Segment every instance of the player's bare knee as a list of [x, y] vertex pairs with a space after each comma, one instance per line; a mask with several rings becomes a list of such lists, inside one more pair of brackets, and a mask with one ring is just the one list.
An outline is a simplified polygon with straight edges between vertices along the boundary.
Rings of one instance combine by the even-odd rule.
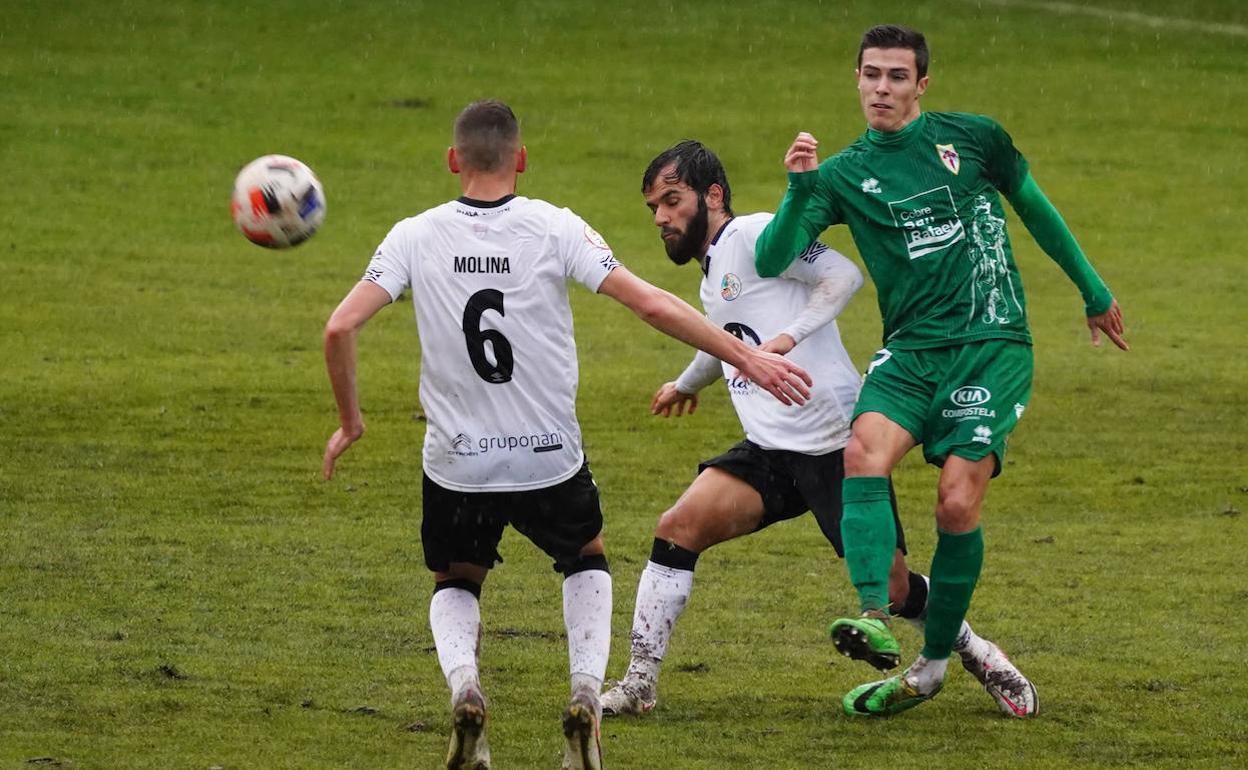
[[970, 531], [978, 525], [982, 495], [970, 485], [943, 485], [939, 487], [936, 514], [937, 526], [943, 531], [956, 534]]
[[891, 473], [893, 460], [887, 450], [881, 446], [873, 444], [853, 435], [844, 451], [845, 476], [850, 477], [873, 476], [886, 476]]
[[580, 556], [605, 555], [605, 543], [601, 534], [599, 534], [580, 549]]
[[703, 527], [700, 520], [695, 511], [687, 506], [677, 504], [662, 514], [656, 527], [655, 536], [659, 539], [678, 545], [683, 548], [697, 552], [701, 551], [701, 542], [703, 538]]
[[870, 475], [870, 456], [866, 446], [859, 438], [852, 436], [843, 453], [845, 473], [848, 477]]

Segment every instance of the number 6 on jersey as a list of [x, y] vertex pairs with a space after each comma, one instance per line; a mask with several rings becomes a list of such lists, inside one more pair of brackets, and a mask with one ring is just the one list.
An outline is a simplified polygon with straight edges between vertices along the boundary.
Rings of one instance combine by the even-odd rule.
[[[468, 355], [475, 371], [486, 383], [501, 384], [511, 381], [514, 367], [514, 359], [511, 344], [498, 329], [480, 329], [483, 313], [488, 310], [493, 310], [504, 316], [504, 294], [497, 289], [483, 289], [470, 296], [465, 308], [462, 323]], [[486, 356], [485, 344], [488, 340], [492, 348], [494, 363]]]

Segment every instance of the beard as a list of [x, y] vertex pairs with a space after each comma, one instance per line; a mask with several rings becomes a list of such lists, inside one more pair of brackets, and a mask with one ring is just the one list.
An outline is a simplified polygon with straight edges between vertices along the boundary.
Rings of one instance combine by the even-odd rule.
[[709, 216], [704, 196], [698, 195], [698, 211], [691, 219], [684, 233], [674, 241], [664, 240], [664, 246], [669, 259], [677, 265], [682, 265], [696, 258], [700, 259], [703, 255], [703, 249], [709, 229]]

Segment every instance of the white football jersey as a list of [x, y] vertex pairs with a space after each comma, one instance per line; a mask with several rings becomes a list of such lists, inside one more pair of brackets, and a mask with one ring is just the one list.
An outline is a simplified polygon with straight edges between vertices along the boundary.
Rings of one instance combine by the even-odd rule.
[[[748, 344], [759, 345], [780, 333], [807, 304], [813, 284], [825, 275], [830, 262], [841, 261], [858, 271], [842, 254], [817, 241], [776, 278], [761, 278], [755, 270], [755, 242], [773, 215], [769, 213], [759, 213], [733, 218], [718, 235], [703, 261], [704, 276], [699, 293], [708, 318]], [[814, 331], [785, 356], [809, 372], [814, 382], [810, 400], [803, 406], [786, 406], [753, 383], [733, 376], [736, 367], [723, 363], [723, 371], [734, 406], [748, 439], [763, 447], [817, 455], [843, 448], [848, 442], [853, 409], [862, 380], [843, 345], [834, 320]]]
[[421, 346], [420, 400], [428, 420], [422, 460], [425, 473], [442, 487], [465, 492], [532, 490], [551, 486], [572, 477], [583, 464], [582, 438], [574, 409], [579, 371], [566, 281], [573, 279], [594, 291], [618, 264], [605, 240], [576, 214], [540, 200], [511, 196], [494, 203], [459, 198], [397, 223], [378, 248], [363, 278], [385, 288], [394, 300], [410, 285]]

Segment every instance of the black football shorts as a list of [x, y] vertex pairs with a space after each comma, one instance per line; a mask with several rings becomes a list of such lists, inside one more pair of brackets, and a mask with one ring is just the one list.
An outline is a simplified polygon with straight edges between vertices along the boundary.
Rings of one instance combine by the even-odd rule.
[[[761, 495], [764, 506], [764, 514], [758, 530], [779, 521], [796, 517], [811, 511], [826, 538], [831, 542], [838, 556], [843, 558], [844, 552], [840, 529], [842, 514], [841, 488], [844, 475], [843, 449], [820, 455], [809, 455], [792, 451], [765, 449], [748, 440], [743, 440], [724, 453], [699, 464], [699, 473], [710, 467], [717, 468], [745, 481]], [[906, 554], [904, 533], [897, 512], [897, 504], [890, 479], [890, 496], [897, 533], [897, 547]]]
[[496, 549], [508, 523], [554, 560], [556, 571], [562, 572], [579, 560], [581, 549], [601, 532], [603, 523], [598, 491], [586, 461], [574, 476], [553, 486], [535, 490], [504, 492], [460, 492], [442, 487], [425, 475], [423, 481], [422, 542], [426, 566], [432, 571], [447, 571], [451, 562], [465, 562], [488, 568], [503, 560]]

